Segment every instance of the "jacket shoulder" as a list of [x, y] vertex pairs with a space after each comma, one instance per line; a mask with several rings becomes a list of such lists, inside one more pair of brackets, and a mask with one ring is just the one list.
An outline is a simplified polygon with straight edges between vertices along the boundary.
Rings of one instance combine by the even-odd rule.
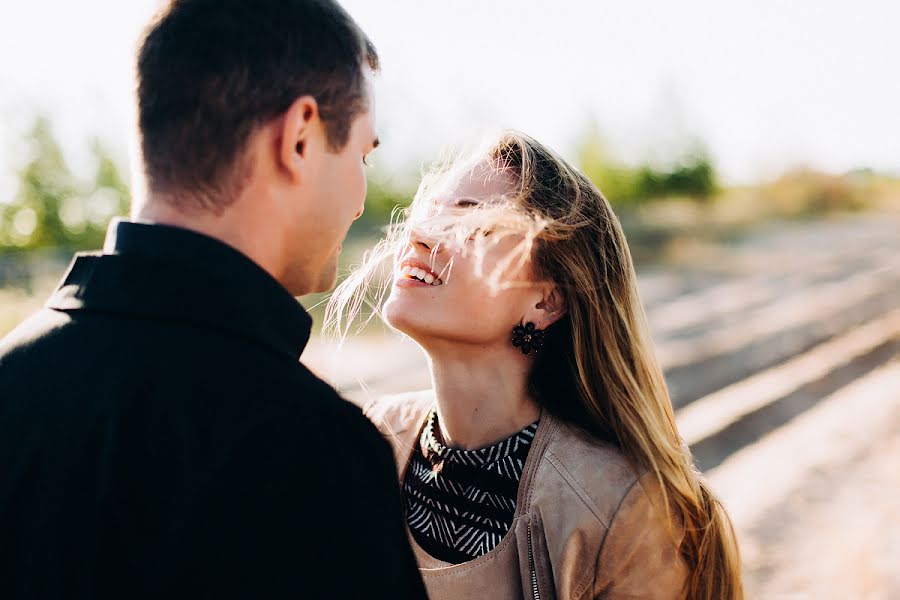
[[436, 402], [434, 391], [429, 389], [419, 391], [383, 396], [375, 399], [363, 406], [363, 412], [384, 434], [391, 435], [403, 433], [417, 426]]
[[0, 361], [5, 356], [10, 356], [39, 346], [52, 338], [64, 328], [68, 326], [71, 320], [68, 315], [44, 308], [28, 317], [0, 340]]
[[544, 472], [544, 479], [547, 483], [545, 492], [556, 496], [556, 502], [565, 505], [572, 504], [573, 512], [578, 512], [577, 507], [588, 510], [604, 528], [608, 528], [622, 502], [644, 473], [633, 465], [619, 448], [611, 443], [596, 438], [566, 423], [560, 423], [559, 430], [547, 447], [540, 470]]

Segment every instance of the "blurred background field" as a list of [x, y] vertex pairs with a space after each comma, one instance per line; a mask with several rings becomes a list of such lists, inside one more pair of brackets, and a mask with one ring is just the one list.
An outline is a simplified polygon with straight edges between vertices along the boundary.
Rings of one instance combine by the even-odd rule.
[[[584, 135], [574, 146], [570, 158], [606, 193], [625, 228], [636, 264], [642, 269], [724, 268], [718, 249], [773, 223], [788, 225], [851, 218], [855, 215], [896, 214], [900, 207], [900, 177], [863, 167], [837, 174], [804, 167], [793, 167], [769, 180], [751, 184], [729, 184], [722, 182], [711, 156], [698, 151], [679, 157], [664, 168], [647, 163], [630, 166], [616, 161], [607, 150], [597, 128], [587, 121]], [[3, 309], [0, 319], [0, 333], [5, 333], [46, 298], [74, 252], [100, 249], [111, 217], [128, 215], [131, 195], [123, 157], [114, 157], [99, 139], [88, 142], [91, 164], [85, 176], [72, 171], [48, 116], [37, 115], [25, 134], [6, 143], [20, 148], [19, 165], [11, 171], [9, 194], [0, 201], [0, 291]], [[415, 168], [408, 166], [395, 174], [379, 168], [371, 171], [365, 214], [352, 226], [343, 253], [341, 271], [345, 274], [379, 238], [395, 210], [409, 205], [419, 180]], [[320, 318], [326, 293], [304, 298], [303, 303]]]
[[[345, 2], [382, 52], [384, 71], [378, 84], [379, 134], [386, 147], [375, 154], [366, 211], [343, 244], [342, 275], [375, 243], [392, 212], [411, 200], [421, 172], [444, 145], [470, 141], [497, 127], [515, 127], [549, 143], [591, 177], [610, 199], [625, 228], [638, 270], [641, 291], [683, 435], [701, 468], [730, 508], [741, 539], [750, 598], [900, 598], [900, 331], [900, 141], [900, 38], [894, 34], [900, 7], [874, 1], [781, 4], [770, 0], [739, 7], [695, 0], [675, 5], [647, 0], [628, 4], [564, 2], [462, 2], [449, 6], [400, 0], [390, 3]], [[156, 2], [115, 3], [91, 0], [78, 7], [42, 0], [15, 9], [0, 27], [0, 337], [42, 305], [76, 251], [99, 249], [111, 217], [127, 214], [133, 190], [128, 166], [131, 44]], [[375, 320], [341, 346], [316, 334], [302, 359], [354, 401], [428, 385], [427, 365], [418, 349]], [[301, 299], [321, 326], [325, 294]]]

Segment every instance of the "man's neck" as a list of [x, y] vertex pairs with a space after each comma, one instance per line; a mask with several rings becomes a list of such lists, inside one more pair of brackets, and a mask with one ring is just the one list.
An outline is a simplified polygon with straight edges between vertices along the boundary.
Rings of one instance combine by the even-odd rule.
[[134, 216], [135, 221], [179, 227], [197, 232], [219, 240], [233, 247], [255, 262], [277, 280], [281, 281], [284, 267], [278, 250], [276, 237], [257, 234], [258, 227], [253, 217], [242, 213], [237, 207], [232, 206], [218, 214], [212, 210], [194, 209], [179, 209], [165, 199], [151, 195]]
[[440, 428], [444, 441], [449, 446], [466, 449], [482, 448], [511, 436], [539, 418], [541, 410], [538, 403], [527, 393], [528, 361], [522, 357], [511, 358], [510, 353], [494, 348], [452, 347], [439, 350], [429, 349], [429, 355], [432, 379], [437, 399]]

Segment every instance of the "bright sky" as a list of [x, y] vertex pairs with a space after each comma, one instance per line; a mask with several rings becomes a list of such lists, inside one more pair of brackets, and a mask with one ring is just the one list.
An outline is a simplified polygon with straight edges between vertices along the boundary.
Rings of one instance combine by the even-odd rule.
[[[627, 1], [545, 0], [345, 0], [344, 4], [373, 39], [382, 57], [383, 73], [378, 83], [379, 132], [385, 147], [375, 155], [386, 169], [432, 159], [443, 146], [470, 140], [500, 126], [521, 129], [572, 157], [576, 141], [592, 120], [598, 123], [612, 154], [626, 161], [672, 158], [693, 136], [705, 143], [728, 181], [749, 181], [800, 164], [836, 171], [866, 166], [900, 173], [900, 4], [892, 0], [816, 1], [631, 0]], [[133, 47], [141, 26], [157, 5], [157, 0], [30, 0], [7, 7], [0, 25], [0, 171], [7, 170], [21, 154], [14, 138], [38, 109], [50, 115], [74, 167], [86, 170], [87, 139], [97, 134], [124, 157], [131, 127], [131, 70]]]

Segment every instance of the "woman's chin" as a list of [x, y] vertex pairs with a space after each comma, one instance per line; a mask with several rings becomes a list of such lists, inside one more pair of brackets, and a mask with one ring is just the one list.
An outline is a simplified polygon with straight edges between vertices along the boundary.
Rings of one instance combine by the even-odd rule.
[[383, 309], [383, 316], [386, 323], [392, 328], [409, 336], [410, 327], [415, 328], [413, 323], [410, 323], [410, 311], [404, 309], [403, 302], [392, 296], [387, 300]]
[[404, 307], [402, 302], [396, 302], [389, 300], [384, 307], [384, 320], [391, 328], [415, 340], [429, 336], [430, 329], [423, 315], [418, 311]]

